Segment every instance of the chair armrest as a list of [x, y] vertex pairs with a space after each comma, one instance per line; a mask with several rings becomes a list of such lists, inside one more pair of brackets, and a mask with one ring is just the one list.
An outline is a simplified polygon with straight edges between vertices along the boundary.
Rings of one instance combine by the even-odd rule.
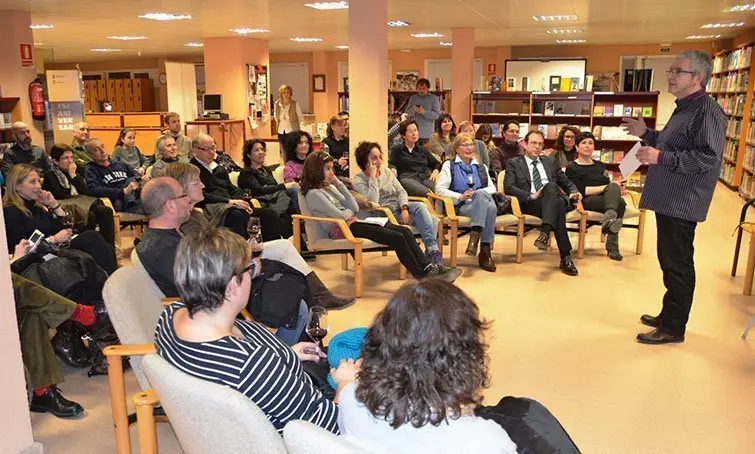
[[409, 196], [408, 199], [410, 201], [420, 202], [424, 203], [430, 212], [431, 215], [438, 218], [442, 219], [442, 216], [438, 213], [436, 211], [433, 205], [428, 198], [423, 197]]
[[297, 214], [291, 216], [294, 221], [299, 220], [332, 223], [338, 225], [344, 236], [344, 238], [353, 244], [358, 244], [362, 243], [362, 240], [355, 237], [353, 235], [349, 229], [348, 225], [345, 220], [337, 218], [331, 218], [319, 217]]
[[389, 222], [395, 225], [401, 225], [398, 221], [395, 216], [389, 208], [380, 206], [374, 209], [374, 211], [379, 211], [384, 213], [389, 220]]
[[107, 197], [102, 197], [98, 199], [103, 203], [103, 205], [109, 208], [113, 211], [114, 221], [115, 219], [116, 228], [118, 228], [118, 223], [120, 219], [120, 213], [115, 210], [110, 199]]
[[581, 199], [577, 201], [576, 205], [576, 209], [580, 214], [584, 216], [586, 213], [582, 203], [582, 201]]
[[178, 297], [163, 297], [165, 298], [161, 298], [161, 303], [166, 306], [176, 302], [180, 302], [182, 298]]
[[160, 401], [158, 396], [154, 389], [152, 388], [138, 393], [133, 396], [133, 401], [136, 406], [153, 406], [158, 405]]
[[452, 199], [445, 197], [440, 196], [435, 193], [431, 192], [427, 194], [429, 199], [437, 200], [442, 202], [445, 210], [446, 217], [453, 221], [458, 219]]
[[125, 345], [114, 345], [108, 346], [103, 349], [103, 354], [108, 357], [115, 356], [121, 357], [124, 356], [141, 356], [156, 352], [155, 344], [127, 344]]
[[518, 198], [514, 196], [510, 196], [511, 205], [512, 213], [517, 217], [522, 218], [523, 216]]

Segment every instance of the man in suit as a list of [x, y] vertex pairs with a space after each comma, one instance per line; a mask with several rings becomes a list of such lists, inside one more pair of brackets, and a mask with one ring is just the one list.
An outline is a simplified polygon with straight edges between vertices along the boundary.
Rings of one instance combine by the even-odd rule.
[[[525, 155], [508, 159], [504, 180], [504, 190], [506, 194], [517, 198], [524, 213], [536, 216], [542, 219], [541, 232], [534, 244], [539, 250], [546, 250], [550, 233], [554, 232], [561, 258], [559, 268], [567, 275], [576, 276], [578, 271], [571, 257], [571, 246], [566, 226], [566, 214], [570, 208], [570, 200], [580, 201], [581, 196], [576, 187], [567, 177], [553, 158], [539, 155], [544, 146], [544, 135], [539, 130], [531, 130], [525, 137]], [[562, 189], [568, 196], [562, 193]]]
[[199, 133], [191, 142], [193, 157], [190, 162], [200, 170], [200, 179], [204, 187], [204, 201], [200, 202], [197, 206], [204, 209], [210, 217], [218, 216], [222, 213], [224, 217], [224, 226], [248, 239], [247, 225], [250, 216], [259, 217], [264, 242], [291, 236], [291, 231], [283, 231], [277, 215], [274, 211], [262, 208], [253, 209], [245, 199], [243, 191], [231, 182], [228, 172], [215, 161], [216, 155], [216, 147], [214, 139], [210, 135]]

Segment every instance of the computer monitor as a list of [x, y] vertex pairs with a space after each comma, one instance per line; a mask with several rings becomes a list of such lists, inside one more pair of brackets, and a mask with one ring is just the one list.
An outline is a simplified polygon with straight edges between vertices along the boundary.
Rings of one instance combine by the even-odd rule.
[[222, 112], [222, 94], [204, 94], [203, 99], [204, 112]]

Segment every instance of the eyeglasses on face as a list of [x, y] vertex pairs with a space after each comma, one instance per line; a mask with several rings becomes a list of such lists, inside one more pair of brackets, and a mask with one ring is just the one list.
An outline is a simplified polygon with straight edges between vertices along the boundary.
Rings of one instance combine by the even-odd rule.
[[213, 145], [209, 146], [197, 146], [196, 148], [200, 149], [204, 151], [215, 151], [217, 150], [216, 145]]
[[474, 146], [474, 143], [472, 142], [463, 142], [458, 145], [461, 147], [470, 147]]
[[529, 145], [536, 148], [543, 148], [544, 146], [544, 142], [528, 142], [528, 146]]
[[681, 74], [688, 74], [693, 75], [696, 73], [693, 71], [683, 70], [679, 68], [670, 68], [665, 71], [667, 75], [674, 76], [672, 77], [677, 77]]
[[171, 201], [177, 201], [186, 198], [190, 197], [187, 195], [189, 194], [183, 194], [183, 195], [172, 198], [166, 201], [166, 202]]

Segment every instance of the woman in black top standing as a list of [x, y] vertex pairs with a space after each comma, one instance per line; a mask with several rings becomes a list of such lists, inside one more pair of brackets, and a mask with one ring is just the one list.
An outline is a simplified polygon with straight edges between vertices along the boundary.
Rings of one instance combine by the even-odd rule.
[[592, 159], [595, 138], [590, 132], [582, 132], [576, 138], [577, 158], [566, 166], [566, 175], [576, 186], [583, 196], [582, 203], [586, 210], [600, 212], [606, 214], [602, 226], [602, 232], [607, 235], [606, 247], [609, 258], [619, 261], [623, 258], [619, 251], [618, 235], [623, 223], [623, 217], [625, 213], [626, 203], [621, 196], [625, 190], [624, 181], [616, 182], [611, 182], [604, 163]]
[[348, 118], [339, 114], [330, 119], [327, 129], [327, 136], [323, 142], [327, 148], [326, 150], [335, 161], [334, 169], [337, 177], [349, 177], [349, 139], [346, 135], [347, 130]]
[[54, 144], [50, 150], [53, 166], [44, 175], [42, 189], [50, 192], [56, 200], [63, 201], [63, 205], [75, 205], [88, 212], [89, 219], [93, 218], [94, 222], [87, 222], [87, 227], [93, 229], [98, 225], [100, 233], [108, 244], [114, 245], [114, 217], [113, 210], [91, 197], [86, 181], [81, 175], [77, 175], [77, 166], [74, 161], [73, 152], [70, 146], [65, 144]]

